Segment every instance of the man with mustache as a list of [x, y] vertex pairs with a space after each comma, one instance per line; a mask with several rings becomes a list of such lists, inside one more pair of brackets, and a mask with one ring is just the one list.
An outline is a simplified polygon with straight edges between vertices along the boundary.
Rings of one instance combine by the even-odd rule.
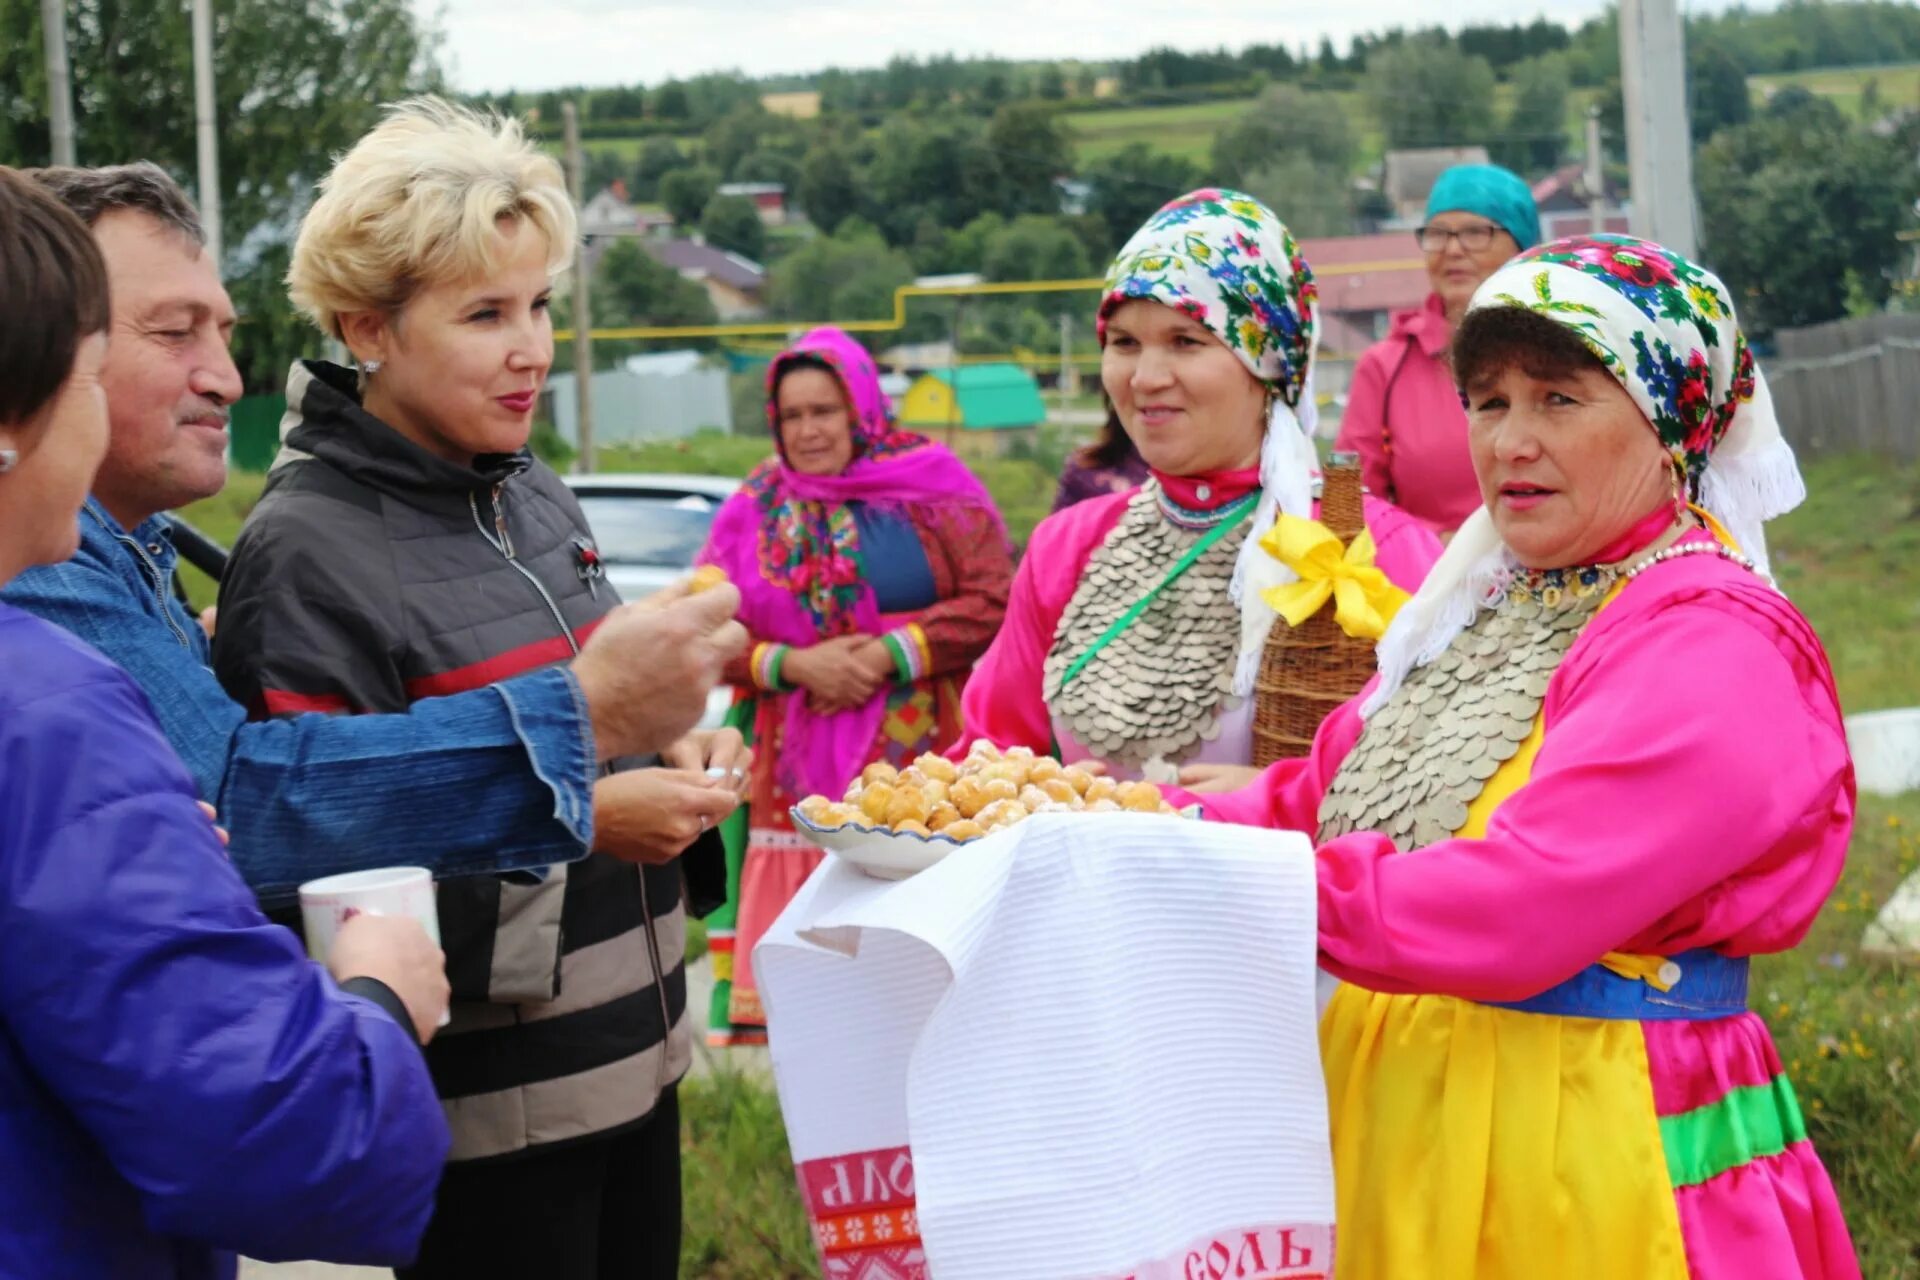
[[634, 859], [652, 856], [625, 819], [635, 774], [598, 778], [604, 760], [662, 751], [695, 725], [726, 660], [745, 645], [732, 586], [691, 597], [673, 591], [612, 613], [572, 663], [456, 695], [422, 701], [405, 714], [345, 717], [312, 714], [252, 723], [209, 671], [207, 636], [170, 590], [177, 556], [163, 512], [218, 494], [226, 482], [227, 416], [243, 385], [227, 348], [237, 319], [186, 194], [157, 166], [143, 163], [102, 169], [46, 169], [32, 175], [91, 226], [106, 262], [112, 299], [109, 345], [101, 376], [110, 422], [110, 444], [81, 517], [81, 548], [70, 562], [21, 574], [5, 591], [5, 600], [73, 632], [127, 670], [144, 689], [171, 743], [232, 833], [232, 856], [243, 876], [269, 906], [287, 903], [300, 882], [319, 876], [385, 865], [426, 865], [438, 877], [528, 871], [581, 858], [591, 849]]

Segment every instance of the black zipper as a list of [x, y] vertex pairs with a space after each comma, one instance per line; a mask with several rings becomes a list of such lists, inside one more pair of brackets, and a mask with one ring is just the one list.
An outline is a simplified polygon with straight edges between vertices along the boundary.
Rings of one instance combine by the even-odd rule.
[[[494, 527], [490, 531], [479, 511], [476, 498], [469, 492], [469, 505], [477, 528], [495, 549], [535, 588], [575, 655], [580, 653], [579, 643], [551, 595], [533, 572], [518, 559], [513, 547], [502, 500], [504, 485], [494, 485], [490, 493]], [[643, 924], [648, 940], [647, 949], [663, 1020], [663, 1036], [659, 1088], [663, 1090], [667, 1085], [668, 1044], [671, 1037], [672, 1021], [664, 984], [664, 975], [655, 920], [651, 907], [644, 866], [635, 867], [642, 899]]]

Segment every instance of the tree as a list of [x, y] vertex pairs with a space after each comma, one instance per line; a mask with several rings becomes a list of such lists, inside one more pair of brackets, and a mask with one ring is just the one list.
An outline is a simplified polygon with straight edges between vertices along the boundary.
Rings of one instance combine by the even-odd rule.
[[654, 112], [659, 119], [670, 121], [684, 121], [692, 117], [691, 105], [686, 87], [678, 81], [668, 81], [654, 95]]
[[1037, 88], [1037, 96], [1046, 101], [1061, 101], [1067, 96], [1067, 87], [1065, 75], [1057, 64], [1049, 64], [1041, 70]]
[[745, 197], [716, 195], [707, 203], [701, 218], [701, 230], [708, 243], [758, 261], [764, 257], [766, 246], [765, 227], [753, 202]]
[[1890, 295], [1892, 274], [1904, 251], [1894, 236], [1905, 226], [1920, 185], [1909, 151], [1848, 121], [1834, 105], [1808, 95], [1781, 103], [1782, 93], [1759, 119], [1723, 130], [1698, 151], [1696, 185], [1702, 213], [1704, 257], [1733, 289], [1746, 327], [1757, 334], [1839, 318], [1855, 305], [1880, 308]]
[[718, 176], [713, 170], [703, 165], [676, 170], [661, 180], [659, 191], [661, 203], [679, 228], [691, 228], [697, 224], [709, 201], [713, 199], [718, 185]]
[[1493, 133], [1495, 77], [1485, 59], [1467, 56], [1450, 44], [1427, 39], [1411, 40], [1373, 52], [1367, 63], [1364, 91], [1391, 149], [1477, 144]]
[[1301, 155], [1317, 166], [1347, 172], [1353, 166], [1357, 145], [1345, 112], [1332, 94], [1307, 90], [1291, 84], [1270, 86], [1250, 109], [1217, 134], [1212, 150], [1212, 175], [1223, 183], [1244, 185], [1254, 172], [1270, 167], [1285, 157]]
[[1057, 212], [1060, 204], [1055, 180], [1073, 173], [1072, 143], [1053, 108], [1030, 102], [1005, 106], [995, 113], [984, 140], [1002, 176], [1002, 209], [1011, 214]]
[[851, 221], [837, 235], [818, 237], [785, 256], [771, 270], [768, 288], [768, 304], [777, 317], [803, 321], [884, 317], [892, 312], [895, 289], [912, 281], [915, 271], [905, 253], [889, 248], [872, 227]]
[[793, 193], [797, 188], [801, 171], [800, 160], [777, 151], [762, 149], [749, 154], [734, 168], [733, 181], [778, 184]]
[[1492, 149], [1496, 161], [1522, 173], [1550, 171], [1558, 166], [1567, 149], [1566, 127], [1568, 95], [1568, 73], [1564, 56], [1550, 53], [1518, 63], [1512, 70], [1513, 98], [1503, 126], [1503, 135]]
[[861, 188], [855, 174], [852, 162], [845, 149], [836, 142], [824, 140], [815, 145], [801, 162], [797, 193], [800, 206], [814, 225], [830, 236], [841, 223], [858, 212], [861, 201]]
[[1725, 43], [1709, 38], [1689, 40], [1687, 49], [1688, 89], [1691, 135], [1696, 144], [1704, 142], [1723, 129], [1744, 123], [1751, 118], [1751, 100], [1746, 69]]
[[1092, 187], [1088, 210], [1103, 220], [1109, 236], [1108, 253], [1116, 251], [1154, 212], [1173, 199], [1202, 185], [1203, 176], [1199, 169], [1180, 156], [1155, 151], [1145, 143], [1131, 143], [1124, 149], [1091, 163], [1083, 175]]
[[[320, 338], [290, 309], [283, 281], [289, 240], [332, 156], [347, 149], [379, 119], [379, 104], [440, 87], [431, 34], [405, 0], [231, 0], [220, 5], [214, 32], [215, 64], [237, 70], [216, 80], [225, 278], [246, 309], [233, 348], [249, 389], [278, 388], [293, 357], [315, 352]], [[162, 165], [193, 192], [196, 169], [191, 38], [187, 5], [65, 0], [79, 163], [96, 166], [146, 157]], [[0, 0], [0, 113], [0, 163], [38, 166], [51, 158], [40, 7], [36, 0]]]
[[1246, 179], [1245, 190], [1271, 207], [1297, 238], [1350, 235], [1354, 230], [1350, 175], [1344, 170], [1324, 167], [1304, 153], [1292, 153], [1272, 162]]
[[989, 281], [1031, 281], [1087, 278], [1092, 271], [1085, 248], [1070, 226], [1060, 217], [1024, 214], [993, 234], [987, 243], [982, 265]]
[[694, 162], [673, 139], [662, 137], [648, 139], [641, 150], [636, 165], [635, 197], [642, 199], [658, 198], [660, 183], [664, 177], [675, 170], [691, 167]]
[[652, 257], [638, 240], [625, 238], [616, 240], [601, 257], [595, 270], [592, 308], [595, 324], [607, 327], [645, 325], [673, 326], [717, 323], [717, 313], [705, 289]]

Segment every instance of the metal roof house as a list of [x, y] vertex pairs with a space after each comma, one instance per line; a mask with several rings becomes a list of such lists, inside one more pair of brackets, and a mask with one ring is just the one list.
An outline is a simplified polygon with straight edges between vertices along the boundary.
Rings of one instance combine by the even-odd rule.
[[931, 370], [911, 383], [899, 408], [901, 426], [931, 436], [966, 456], [1003, 456], [1015, 441], [1032, 441], [1047, 415], [1037, 382], [1028, 371], [1014, 364], [1000, 363]]

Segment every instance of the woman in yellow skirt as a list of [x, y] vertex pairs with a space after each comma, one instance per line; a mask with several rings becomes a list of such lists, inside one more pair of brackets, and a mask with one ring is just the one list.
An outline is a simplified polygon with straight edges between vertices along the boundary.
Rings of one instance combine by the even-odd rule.
[[1317, 832], [1321, 963], [1343, 981], [1321, 1024], [1335, 1148], [1341, 1280], [1423, 1277], [1688, 1277], [1728, 1280], [1859, 1275], [1844, 1220], [1765, 1025], [1745, 1008], [1749, 956], [1796, 946], [1839, 876], [1855, 807], [1852, 772], [1830, 669], [1812, 628], [1767, 578], [1761, 526], [1805, 494], [1721, 282], [1698, 266], [1643, 240], [1597, 237], [1555, 242], [1521, 256], [1482, 285], [1453, 345], [1483, 502], [1381, 642], [1378, 680], [1323, 725], [1310, 758], [1279, 763], [1245, 791], [1205, 799], [1213, 818]]

